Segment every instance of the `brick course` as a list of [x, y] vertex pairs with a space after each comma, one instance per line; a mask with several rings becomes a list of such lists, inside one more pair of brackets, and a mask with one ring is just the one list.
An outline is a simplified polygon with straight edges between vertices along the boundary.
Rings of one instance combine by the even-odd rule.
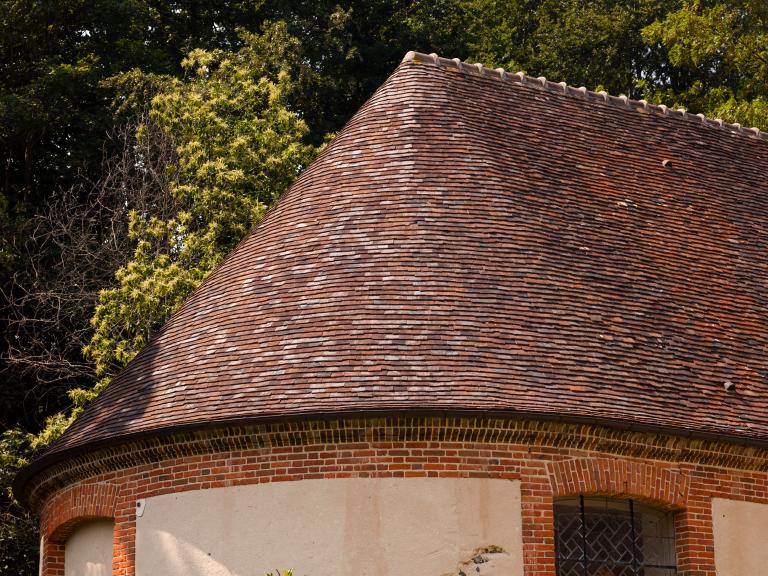
[[[554, 423], [438, 418], [395, 418], [387, 419], [292, 423], [263, 427], [209, 431], [197, 434], [165, 439], [168, 456], [149, 461], [148, 454], [157, 452], [137, 443], [86, 455], [66, 469], [58, 469], [59, 480], [37, 495], [44, 539], [43, 576], [63, 576], [63, 543], [77, 524], [94, 518], [115, 518], [114, 576], [134, 576], [135, 500], [176, 492], [269, 482], [358, 477], [479, 477], [521, 480], [524, 560], [527, 576], [555, 576], [552, 499], [565, 495], [588, 494], [635, 498], [676, 511], [678, 573], [684, 576], [715, 576], [711, 507], [712, 496], [768, 503], [768, 465], [764, 453], [738, 446], [709, 444], [710, 451], [691, 449], [691, 439]], [[740, 456], [743, 469], [721, 465], [725, 454], [746, 450], [752, 457]], [[45, 485], [45, 478], [36, 478], [37, 487]]]

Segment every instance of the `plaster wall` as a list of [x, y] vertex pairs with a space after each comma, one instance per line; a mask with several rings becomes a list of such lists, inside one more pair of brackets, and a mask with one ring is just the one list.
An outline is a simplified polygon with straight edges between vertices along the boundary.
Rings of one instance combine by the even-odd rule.
[[[471, 562], [473, 574], [523, 576], [520, 481], [480, 478], [349, 478], [281, 482], [175, 493], [145, 499], [143, 515], [136, 519], [136, 576], [231, 576], [260, 575], [278, 568], [291, 568], [297, 576], [318, 576], [326, 574], [357, 576], [381, 576], [393, 574], [457, 574], [463, 562]], [[504, 550], [478, 558], [477, 549], [495, 545]]]
[[718, 576], [753, 576], [765, 573], [768, 562], [768, 504], [713, 498], [712, 503], [713, 527], [715, 547], [715, 563]]
[[65, 550], [65, 576], [112, 576], [112, 568], [113, 538], [114, 525], [111, 520], [90, 521], [76, 529], [66, 541]]

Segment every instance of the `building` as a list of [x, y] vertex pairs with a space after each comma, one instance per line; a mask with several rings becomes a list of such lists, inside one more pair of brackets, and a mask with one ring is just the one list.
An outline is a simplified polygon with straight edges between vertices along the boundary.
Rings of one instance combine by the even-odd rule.
[[275, 568], [293, 568], [296, 576], [493, 574], [537, 576], [756, 576], [768, 565], [768, 147], [767, 134], [657, 106], [427, 55], [412, 53], [250, 234], [55, 445], [16, 479], [17, 495], [42, 515], [43, 576], [117, 575], [128, 576], [260, 575]]

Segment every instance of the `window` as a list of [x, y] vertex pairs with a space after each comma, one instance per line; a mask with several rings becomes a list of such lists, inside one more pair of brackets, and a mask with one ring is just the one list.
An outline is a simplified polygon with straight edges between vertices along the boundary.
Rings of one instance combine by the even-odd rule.
[[649, 507], [631, 500], [618, 500], [599, 497], [580, 497], [557, 499], [554, 506], [557, 576], [674, 576], [676, 571], [673, 513]]
[[112, 563], [114, 524], [113, 520], [99, 520], [87, 521], [76, 528], [66, 541], [64, 556], [64, 576], [111, 576], [113, 564]]

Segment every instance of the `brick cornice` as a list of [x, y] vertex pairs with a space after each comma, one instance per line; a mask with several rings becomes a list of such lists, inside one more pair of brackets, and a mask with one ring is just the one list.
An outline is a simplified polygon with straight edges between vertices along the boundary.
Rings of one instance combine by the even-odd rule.
[[20, 494], [33, 508], [38, 509], [50, 493], [61, 489], [78, 480], [106, 472], [153, 463], [160, 460], [227, 451], [289, 446], [348, 443], [368, 441], [440, 441], [494, 445], [515, 443], [538, 447], [571, 448], [598, 451], [607, 454], [641, 459], [706, 465], [745, 470], [768, 471], [768, 449], [719, 441], [688, 438], [661, 432], [620, 430], [600, 425], [483, 417], [417, 416], [287, 421], [188, 431], [140, 438], [134, 441], [81, 454], [53, 465], [28, 480], [25, 494]]

